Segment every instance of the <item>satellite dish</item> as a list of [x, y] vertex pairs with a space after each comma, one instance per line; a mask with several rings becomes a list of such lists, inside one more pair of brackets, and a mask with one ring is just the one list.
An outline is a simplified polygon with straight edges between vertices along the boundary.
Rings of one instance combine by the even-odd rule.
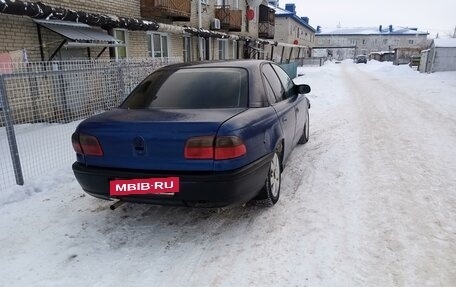
[[258, 7], [261, 3], [262, 5], [263, 0], [247, 0], [247, 2], [248, 6], [253, 7]]

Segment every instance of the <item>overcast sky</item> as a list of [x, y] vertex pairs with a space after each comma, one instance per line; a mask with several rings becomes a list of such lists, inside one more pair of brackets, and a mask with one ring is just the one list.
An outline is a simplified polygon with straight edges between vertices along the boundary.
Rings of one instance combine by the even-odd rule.
[[310, 19], [310, 25], [315, 28], [319, 25], [323, 27], [336, 27], [339, 23], [343, 27], [375, 27], [381, 25], [391, 25], [409, 27], [417, 27], [421, 31], [428, 31], [432, 35], [438, 32], [443, 33], [453, 33], [456, 25], [456, 0], [434, 0], [430, 1], [404, 0], [384, 0], [380, 1], [344, 0], [315, 0], [311, 1], [301, 0], [279, 0], [279, 6], [284, 8], [286, 3], [295, 3], [298, 16], [308, 16]]

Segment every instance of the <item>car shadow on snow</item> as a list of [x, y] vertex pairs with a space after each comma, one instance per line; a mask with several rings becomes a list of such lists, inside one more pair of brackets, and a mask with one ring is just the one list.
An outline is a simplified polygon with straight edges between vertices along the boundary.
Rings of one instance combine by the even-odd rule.
[[161, 206], [131, 203], [126, 203], [114, 211], [109, 210], [109, 206], [103, 203], [93, 209], [91, 214], [97, 216], [97, 223], [92, 224], [92, 236], [103, 238], [103, 242], [107, 243], [111, 249], [117, 249], [125, 247], [148, 247], [157, 250], [168, 251], [175, 245], [180, 245], [188, 243], [203, 244], [215, 240], [225, 240], [222, 238], [234, 236], [254, 230], [258, 226], [255, 222], [265, 221], [269, 213], [275, 210], [252, 206], [240, 206], [225, 208], [210, 208], [200, 209], [183, 207]]

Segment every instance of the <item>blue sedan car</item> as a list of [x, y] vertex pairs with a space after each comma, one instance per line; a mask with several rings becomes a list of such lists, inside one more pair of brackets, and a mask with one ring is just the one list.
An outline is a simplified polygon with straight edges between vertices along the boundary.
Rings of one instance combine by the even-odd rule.
[[244, 203], [252, 200], [266, 206], [273, 206], [280, 197], [281, 175], [285, 163], [295, 145], [307, 143], [309, 136], [309, 100], [303, 95], [311, 91], [309, 85], [295, 85], [282, 68], [272, 62], [257, 60], [235, 61], [172, 65], [157, 70], [140, 83], [118, 108], [92, 117], [80, 123], [72, 137], [72, 143], [78, 159], [72, 166], [76, 178], [84, 191], [100, 199], [168, 205], [183, 205], [197, 207], [217, 207]]

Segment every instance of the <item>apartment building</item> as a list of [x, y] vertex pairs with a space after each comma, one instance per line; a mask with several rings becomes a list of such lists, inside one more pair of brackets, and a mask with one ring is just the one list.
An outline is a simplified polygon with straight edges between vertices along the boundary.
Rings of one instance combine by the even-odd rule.
[[[296, 12], [296, 4], [285, 4], [285, 8], [279, 7], [279, 1], [275, 0], [270, 0], [269, 5], [275, 9], [275, 32], [274, 41], [291, 44], [290, 46], [282, 47], [282, 49], [277, 49], [273, 58], [279, 59], [300, 58], [310, 57], [310, 52], [314, 44], [316, 31], [309, 23], [309, 17], [299, 17]], [[293, 45], [299, 45], [302, 49], [295, 49]]]
[[[262, 58], [269, 57], [266, 46], [279, 45], [271, 40], [274, 39], [274, 11], [265, 0], [134, 0], [130, 1], [112, 0], [105, 1], [99, 0], [48, 0], [47, 3], [5, 0], [0, 2], [0, 38], [0, 54], [7, 53], [18, 60], [39, 61], [90, 58], [120, 58], [177, 57], [184, 61], [253, 58]], [[30, 13], [34, 8], [37, 13]]]
[[379, 27], [345, 28], [340, 27], [335, 29], [317, 27], [315, 50], [322, 49], [327, 50], [335, 58], [339, 60], [352, 58], [356, 55], [362, 54], [367, 55], [372, 54], [389, 53], [394, 54], [394, 50], [401, 49], [417, 49], [415, 50], [425, 49], [427, 45], [427, 32], [421, 32], [416, 28], [400, 27], [391, 25], [387, 26], [380, 25]]

